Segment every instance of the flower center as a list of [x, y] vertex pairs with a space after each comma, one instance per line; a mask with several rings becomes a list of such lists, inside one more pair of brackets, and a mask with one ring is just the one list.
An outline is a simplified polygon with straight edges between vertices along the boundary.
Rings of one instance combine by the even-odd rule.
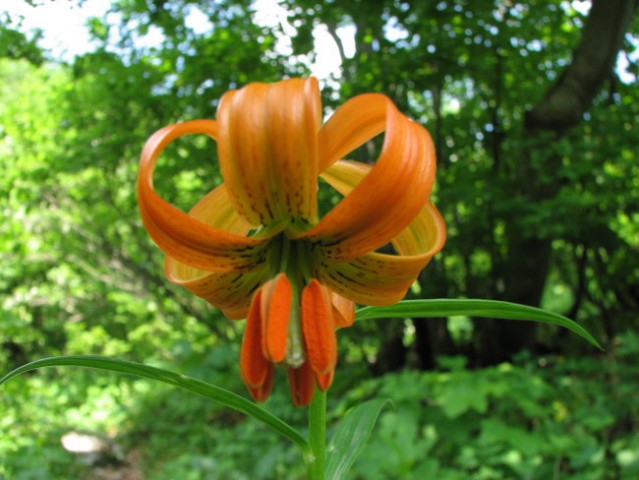
[[313, 255], [313, 246], [310, 242], [303, 240], [291, 240], [283, 233], [273, 239], [269, 250], [270, 278], [274, 278], [279, 274], [284, 274], [290, 283], [291, 291], [291, 298], [285, 357], [282, 364], [288, 367], [296, 368], [301, 366], [306, 361], [306, 356], [302, 329], [301, 306], [301, 298], [303, 289], [311, 281], [311, 263]]

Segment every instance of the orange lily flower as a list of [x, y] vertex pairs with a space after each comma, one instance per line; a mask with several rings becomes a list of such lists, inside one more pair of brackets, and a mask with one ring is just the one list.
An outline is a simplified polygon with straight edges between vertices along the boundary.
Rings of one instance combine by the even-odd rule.
[[[198, 120], [167, 126], [150, 137], [142, 152], [137, 187], [142, 220], [151, 237], [166, 254], [165, 271], [168, 279], [223, 310], [228, 319], [247, 319], [240, 355], [241, 378], [256, 401], [266, 401], [272, 389], [275, 364], [287, 367], [292, 398], [297, 407], [309, 404], [316, 388], [329, 389], [337, 360], [336, 329], [354, 323], [354, 302], [369, 305], [388, 305], [398, 302], [435, 253], [442, 249], [446, 236], [444, 220], [429, 199], [435, 177], [435, 153], [428, 131], [399, 112], [386, 95], [365, 93], [346, 102], [322, 125], [321, 101], [316, 78], [286, 80], [273, 84], [254, 83], [223, 95], [217, 110], [217, 120]], [[160, 153], [172, 140], [187, 134], [206, 134], [217, 141], [218, 156], [224, 183], [211, 191], [186, 214], [160, 197], [153, 188], [153, 169]], [[383, 131], [385, 135], [381, 153], [374, 166], [341, 159]], [[317, 201], [318, 175], [344, 197], [332, 210], [319, 219]], [[394, 246], [395, 254], [375, 252], [389, 242]]]

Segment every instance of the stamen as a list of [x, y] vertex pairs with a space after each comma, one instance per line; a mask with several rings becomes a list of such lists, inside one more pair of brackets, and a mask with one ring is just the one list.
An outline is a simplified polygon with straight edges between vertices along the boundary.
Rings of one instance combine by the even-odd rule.
[[273, 387], [275, 374], [273, 366], [269, 364], [266, 377], [264, 383], [260, 387], [254, 388], [247, 385], [249, 392], [257, 402], [263, 402], [267, 400], [271, 392]]
[[303, 267], [308, 260], [304, 257], [300, 257], [301, 242], [291, 241], [287, 238], [283, 236], [280, 248], [280, 260], [279, 271], [286, 272], [286, 276], [290, 283], [291, 291], [291, 300], [287, 332], [286, 351], [283, 363], [289, 367], [296, 368], [300, 367], [306, 360], [301, 322], [300, 301], [301, 287], [304, 283], [304, 278], [301, 272]]
[[285, 274], [279, 274], [276, 278], [269, 282], [268, 294], [266, 284], [264, 290], [266, 298], [261, 309], [263, 317], [262, 320], [264, 327], [264, 354], [272, 363], [280, 363], [285, 359], [287, 348], [288, 327], [291, 309], [292, 291], [290, 282]]
[[312, 371], [308, 362], [306, 362], [298, 368], [289, 368], [288, 373], [290, 390], [293, 403], [296, 407], [303, 407], [308, 405], [312, 400], [314, 394], [315, 378], [313, 371]]
[[242, 379], [248, 388], [259, 389], [267, 383], [269, 372], [273, 367], [262, 354], [262, 324], [260, 316], [260, 307], [262, 290], [258, 290], [253, 298], [247, 319], [240, 355], [240, 367]]
[[334, 370], [331, 371], [325, 374], [316, 374], [317, 385], [321, 391], [325, 391], [331, 386], [334, 376]]
[[308, 360], [313, 371], [319, 374], [327, 374], [335, 368], [337, 357], [337, 350], [334, 321], [332, 311], [332, 305], [325, 288], [317, 280], [313, 279], [304, 289], [302, 295], [302, 327]]

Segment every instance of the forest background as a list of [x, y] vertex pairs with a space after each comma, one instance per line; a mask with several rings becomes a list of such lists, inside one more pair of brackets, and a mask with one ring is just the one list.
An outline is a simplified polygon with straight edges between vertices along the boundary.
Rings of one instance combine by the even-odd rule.
[[[113, 0], [107, 15], [87, 20], [92, 51], [62, 60], [41, 47], [41, 34], [26, 29], [18, 14], [0, 11], [0, 303], [0, 370], [4, 373], [33, 359], [62, 354], [106, 355], [166, 367], [243, 393], [236, 363], [242, 326], [185, 292], [168, 284], [161, 271], [162, 255], [148, 239], [137, 214], [134, 186], [139, 153], [148, 135], [168, 123], [215, 116], [217, 100], [227, 90], [251, 82], [309, 75], [311, 64], [328, 42], [335, 53], [334, 68], [321, 78], [326, 116], [347, 98], [362, 92], [382, 92], [431, 132], [439, 155], [435, 200], [449, 227], [448, 243], [409, 293], [412, 298], [488, 298], [540, 306], [576, 319], [606, 346], [600, 353], [569, 332], [532, 323], [467, 318], [364, 321], [339, 333], [340, 363], [328, 404], [334, 420], [363, 398], [390, 397], [396, 406], [383, 413], [373, 439], [353, 470], [353, 479], [633, 479], [639, 477], [639, 135], [639, 23], [636, 0], [562, 1], [375, 0], [252, 2], [248, 0]], [[144, 381], [85, 370], [57, 368], [34, 373], [0, 388], [0, 479], [106, 478], [115, 471], [128, 471], [129, 478], [234, 479], [303, 478], [304, 467], [290, 447], [255, 423], [201, 399]], [[159, 191], [185, 210], [221, 181], [212, 140], [185, 137], [164, 153], [155, 178]], [[60, 442], [68, 432], [84, 432], [105, 440], [108, 453], [93, 457], [69, 453]], [[293, 423], [303, 425], [303, 413], [292, 408], [283, 388], [278, 390], [266, 406]], [[374, 141], [356, 152], [360, 160], [373, 162], [377, 146]], [[277, 3], [281, 9], [270, 24], [258, 20]], [[324, 193], [325, 205], [336, 200]]]

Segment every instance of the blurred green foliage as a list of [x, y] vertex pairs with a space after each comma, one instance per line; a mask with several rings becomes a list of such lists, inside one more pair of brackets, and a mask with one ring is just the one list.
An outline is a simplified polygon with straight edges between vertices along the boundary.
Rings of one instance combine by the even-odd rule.
[[[350, 395], [370, 395], [370, 387], [376, 395], [393, 399], [396, 409], [385, 413], [367, 451], [356, 465], [360, 479], [418, 478], [457, 479], [633, 479], [639, 471], [639, 459], [636, 452], [637, 433], [628, 426], [636, 425], [638, 410], [635, 400], [636, 387], [634, 383], [639, 367], [634, 360], [637, 337], [633, 332], [621, 336], [619, 348], [610, 356], [599, 360], [558, 357], [531, 358], [523, 355], [516, 364], [504, 364], [476, 371], [465, 370], [463, 357], [451, 357], [439, 359], [444, 372], [426, 374], [407, 371], [358, 386]], [[602, 383], [611, 386], [602, 390]], [[627, 432], [618, 437], [620, 430]]]
[[[138, 155], [147, 136], [168, 123], [214, 116], [219, 96], [250, 81], [273, 81], [284, 76], [307, 75], [316, 47], [312, 30], [326, 30], [341, 49], [341, 77], [323, 80], [326, 114], [353, 94], [380, 90], [429, 129], [437, 146], [439, 171], [435, 198], [449, 225], [449, 242], [411, 294], [415, 297], [479, 297], [511, 300], [531, 281], [530, 302], [575, 318], [606, 344], [608, 353], [597, 358], [582, 341], [545, 326], [530, 334], [530, 357], [481, 369], [463, 367], [491, 363], [492, 339], [510, 334], [502, 321], [481, 332], [468, 317], [444, 322], [405, 321], [363, 322], [340, 333], [340, 366], [331, 396], [335, 422], [348, 406], [374, 395], [392, 397], [396, 408], [385, 412], [364, 457], [355, 464], [353, 478], [633, 479], [639, 474], [636, 395], [639, 304], [639, 141], [634, 129], [639, 120], [637, 51], [639, 23], [634, 17], [620, 47], [618, 66], [610, 72], [579, 124], [564, 132], [543, 131], [531, 138], [524, 118], [568, 68], [587, 19], [574, 2], [543, 0], [515, 2], [419, 1], [282, 1], [289, 13], [271, 26], [260, 25], [250, 0], [117, 0], [106, 17], [89, 19], [87, 27], [95, 41], [96, 49], [64, 64], [38, 48], [39, 33], [24, 32], [18, 19], [0, 13], [0, 304], [0, 372], [41, 357], [62, 354], [104, 354], [170, 368], [243, 392], [235, 366], [242, 326], [166, 282], [162, 273], [162, 257], [143, 230], [136, 209], [134, 190]], [[74, 429], [113, 438], [149, 478], [302, 478], [304, 468], [292, 447], [278, 443], [269, 431], [196, 398], [145, 382], [82, 370], [54, 369], [35, 373], [0, 388], [0, 479], [96, 478], [97, 473], [60, 447], [60, 436]], [[168, 148], [160, 160], [155, 180], [158, 191], [185, 210], [221, 181], [213, 141], [186, 137]], [[267, 406], [296, 425], [303, 425], [303, 412], [292, 410], [282, 381]], [[535, 256], [523, 247], [528, 242], [547, 247], [547, 256]], [[366, 161], [379, 141], [353, 153]], [[154, 46], [139, 41], [149, 32], [161, 33]], [[423, 373], [430, 357], [440, 370]], [[339, 199], [322, 189], [327, 205]]]
[[[349, 375], [350, 384], [342, 380], [331, 391], [329, 423], [336, 424], [351, 407], [369, 398], [389, 398], [393, 403], [383, 411], [369, 443], [348, 478], [369, 480], [434, 478], [450, 480], [475, 479], [573, 479], [578, 480], [635, 479], [639, 471], [636, 388], [639, 335], [629, 332], [620, 336], [618, 345], [604, 357], [578, 359], [554, 355], [535, 358], [522, 354], [517, 361], [477, 370], [468, 370], [462, 357], [441, 357], [439, 370], [431, 372], [408, 370], [374, 379]], [[60, 436], [72, 429], [112, 435], [123, 450], [136, 452], [135, 463], [148, 479], [304, 479], [304, 466], [294, 445], [282, 442], [270, 430], [203, 399], [140, 380], [133, 381], [97, 372], [68, 368], [41, 372], [27, 379], [16, 379], [0, 392], [0, 399], [7, 408], [2, 420], [3, 435], [0, 447], [5, 461], [0, 471], [7, 479], [42, 479], [91, 478], [92, 471], [81, 460], [59, 448]], [[230, 388], [240, 388], [236, 368], [229, 369], [237, 354], [237, 348], [221, 347], [205, 355], [184, 350], [174, 364], [181, 372], [207, 377]], [[287, 393], [279, 389], [267, 403], [268, 409], [290, 422], [303, 426], [304, 411], [292, 409]]]

